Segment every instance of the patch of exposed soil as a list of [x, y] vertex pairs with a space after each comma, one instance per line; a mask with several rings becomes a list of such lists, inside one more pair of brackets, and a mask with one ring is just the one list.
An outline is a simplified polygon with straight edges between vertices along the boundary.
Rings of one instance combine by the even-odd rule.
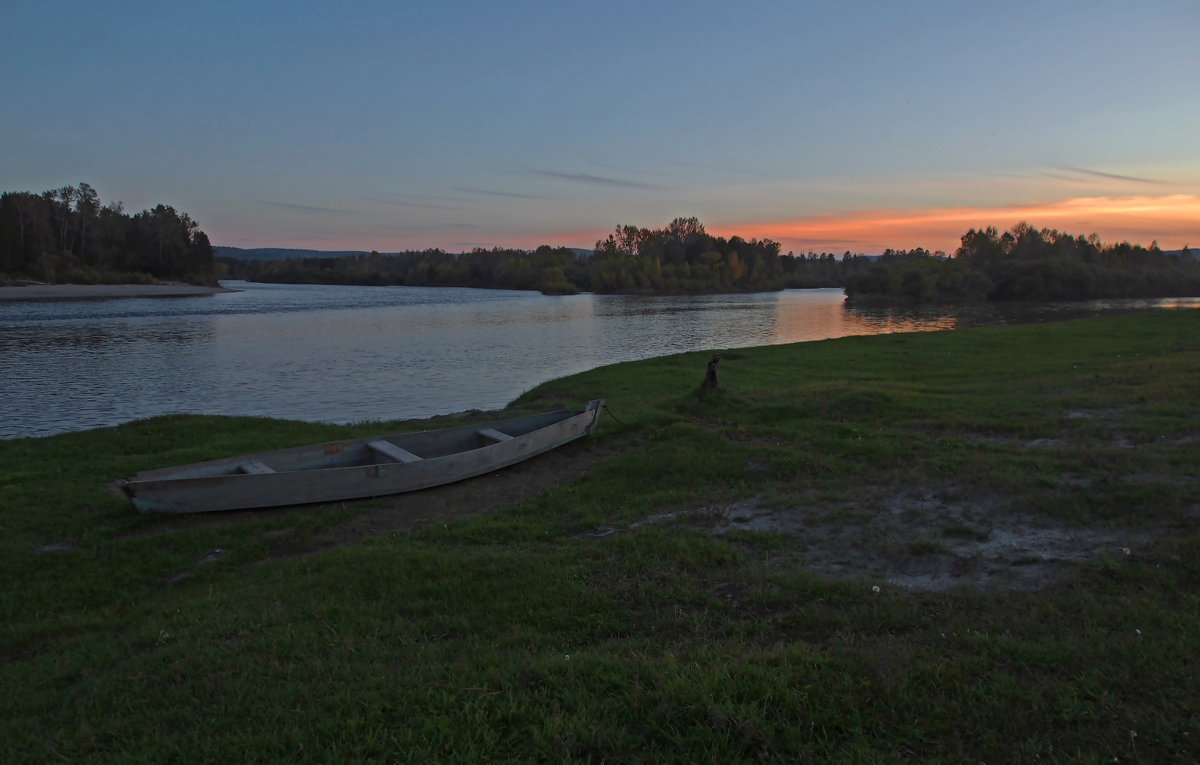
[[63, 540], [47, 543], [31, 549], [31, 553], [35, 555], [42, 555], [58, 553], [68, 553], [78, 551], [78, 546], [74, 541], [68, 540]]
[[860, 579], [921, 591], [939, 591], [961, 587], [1037, 590], [1056, 582], [1079, 562], [1107, 555], [1116, 558], [1133, 555], [1153, 538], [1146, 530], [1079, 527], [1002, 507], [999, 498], [965, 497], [952, 489], [938, 494], [910, 488], [884, 496], [867, 496], [837, 505], [819, 502], [783, 505], [759, 498], [648, 517], [623, 528], [602, 527], [586, 535], [599, 538], [653, 524], [680, 523], [720, 536], [738, 532], [774, 532], [790, 537], [787, 558], [800, 568], [835, 579]]

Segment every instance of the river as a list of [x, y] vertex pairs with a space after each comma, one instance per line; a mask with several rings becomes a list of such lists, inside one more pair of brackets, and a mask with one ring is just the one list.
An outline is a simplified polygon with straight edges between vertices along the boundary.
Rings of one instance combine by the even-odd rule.
[[111, 425], [165, 413], [252, 415], [340, 423], [425, 417], [466, 410], [499, 408], [538, 383], [602, 365], [686, 351], [809, 341], [853, 335], [947, 329], [967, 324], [1030, 320], [1167, 304], [1173, 301], [1116, 301], [1020, 309], [986, 307], [952, 310], [847, 309], [841, 290], [801, 290], [741, 295], [648, 297], [597, 295], [547, 296], [530, 292], [445, 288], [278, 285], [226, 282], [235, 292], [199, 297], [0, 302], [0, 439], [41, 436]]

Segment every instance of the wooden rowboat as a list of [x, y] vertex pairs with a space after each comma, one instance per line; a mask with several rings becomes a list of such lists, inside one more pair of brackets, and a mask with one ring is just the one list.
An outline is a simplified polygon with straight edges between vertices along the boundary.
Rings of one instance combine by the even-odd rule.
[[188, 513], [282, 506], [375, 497], [419, 490], [467, 479], [516, 464], [594, 432], [604, 400], [594, 400], [581, 410], [564, 410], [448, 429], [331, 442], [142, 472], [116, 483], [140, 512]]

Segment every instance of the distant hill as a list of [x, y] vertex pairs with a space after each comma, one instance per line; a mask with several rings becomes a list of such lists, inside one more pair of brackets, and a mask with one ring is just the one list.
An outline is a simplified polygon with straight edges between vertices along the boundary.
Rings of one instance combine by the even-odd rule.
[[[257, 248], [249, 249], [227, 246], [213, 246], [214, 257], [247, 261], [263, 261], [284, 260], [290, 258], [335, 258], [369, 253], [364, 250], [340, 251], [330, 251], [288, 248]], [[593, 249], [581, 248], [569, 248], [580, 257], [590, 257], [593, 253]], [[1200, 248], [1189, 248], [1189, 255], [1194, 259], [1200, 259]], [[1169, 255], [1178, 255], [1182, 253], [1182, 249], [1165, 251]], [[865, 257], [872, 261], [877, 260], [879, 255], [860, 256]], [[387, 255], [397, 253], [381, 253]]]
[[[215, 258], [221, 258], [248, 261], [263, 261], [284, 260], [290, 258], [334, 258], [364, 254], [369, 254], [364, 250], [342, 251], [330, 251], [287, 248], [255, 248], [249, 249], [227, 246], [213, 246]], [[585, 248], [571, 248], [579, 257], [587, 257], [593, 255], [593, 250]], [[398, 253], [380, 253], [386, 255], [392, 255]]]

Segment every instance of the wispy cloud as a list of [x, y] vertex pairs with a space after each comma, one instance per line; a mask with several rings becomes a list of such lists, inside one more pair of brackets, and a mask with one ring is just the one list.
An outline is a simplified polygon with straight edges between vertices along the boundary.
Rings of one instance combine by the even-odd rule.
[[499, 191], [481, 188], [469, 187], [453, 187], [454, 191], [471, 194], [479, 194], [489, 196], [523, 199], [534, 200], [545, 200], [549, 197], [505, 191]]
[[781, 174], [746, 168], [728, 166], [702, 162], [677, 160], [670, 163], [677, 166], [717, 172], [729, 175], [751, 178], [766, 179], [775, 179], [787, 177]]
[[1093, 185], [1099, 182], [1094, 178], [1082, 177], [1075, 175], [1070, 175], [1060, 172], [1054, 172], [1044, 171], [1039, 174], [1040, 177], [1080, 184]]
[[530, 170], [533, 174], [554, 179], [568, 181], [586, 185], [647, 190], [667, 190], [667, 187], [659, 185], [610, 177], [595, 175], [588, 173], [572, 173], [531, 168]]
[[441, 222], [421, 222], [404, 223], [396, 222], [378, 230], [386, 234], [411, 234], [436, 235], [446, 231], [471, 230], [478, 228], [474, 223], [455, 221]]
[[380, 192], [367, 196], [368, 200], [391, 206], [406, 207], [425, 209], [454, 210], [464, 210], [461, 200], [451, 197], [445, 197], [429, 195], [420, 195], [386, 192]]
[[981, 173], [988, 176], [1026, 180], [1037, 177], [1028, 173], [996, 170], [982, 170]]
[[343, 209], [331, 208], [265, 200], [254, 200], [256, 203], [266, 205], [287, 209], [305, 212], [313, 212], [331, 214], [344, 214], [349, 211]]
[[1066, 165], [1055, 166], [1056, 170], [1074, 174], [1076, 176], [1066, 176], [1049, 173], [1044, 173], [1048, 177], [1070, 180], [1081, 180], [1077, 176], [1094, 179], [1114, 180], [1142, 184], [1161, 186], [1172, 186], [1169, 182], [1152, 179], [1100, 171]]

